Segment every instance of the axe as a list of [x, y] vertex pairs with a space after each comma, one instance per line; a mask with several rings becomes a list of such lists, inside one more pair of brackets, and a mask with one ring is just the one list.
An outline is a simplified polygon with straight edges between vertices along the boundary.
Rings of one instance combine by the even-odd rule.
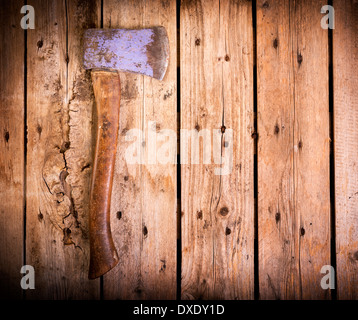
[[120, 80], [119, 71], [135, 73], [152, 77], [156, 79], [162, 80], [167, 68], [169, 56], [169, 42], [165, 28], [161, 27], [131, 30], [127, 29], [89, 29], [84, 32], [84, 69], [91, 69], [91, 76], [97, 112], [96, 141], [90, 195], [89, 228], [90, 246], [90, 254], [89, 279], [95, 279], [112, 269], [119, 261], [118, 255], [112, 237], [110, 225], [110, 211], [111, 197], [119, 124], [120, 98]]

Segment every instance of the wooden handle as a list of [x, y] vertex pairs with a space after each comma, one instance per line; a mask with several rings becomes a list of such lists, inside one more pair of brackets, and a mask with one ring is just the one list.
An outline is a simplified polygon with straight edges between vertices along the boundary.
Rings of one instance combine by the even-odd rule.
[[97, 110], [97, 117], [98, 121], [96, 146], [95, 151], [92, 182], [90, 196], [89, 232], [90, 236], [90, 257], [89, 278], [94, 279], [102, 275], [113, 268], [119, 261], [117, 252], [112, 237], [110, 226], [110, 211], [111, 195], [117, 145], [117, 136], [119, 124], [120, 96], [120, 80], [118, 72], [100, 71], [92, 71], [91, 73], [95, 99]]

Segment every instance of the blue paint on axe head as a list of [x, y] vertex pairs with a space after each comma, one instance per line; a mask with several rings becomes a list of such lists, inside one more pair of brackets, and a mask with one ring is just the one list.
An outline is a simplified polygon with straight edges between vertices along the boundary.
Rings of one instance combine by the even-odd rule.
[[85, 31], [84, 38], [84, 67], [87, 69], [101, 69], [116, 70], [146, 75], [157, 79], [162, 80], [165, 74], [168, 65], [169, 55], [169, 43], [167, 33], [164, 27], [152, 27], [154, 28], [140, 29], [89, 29]]

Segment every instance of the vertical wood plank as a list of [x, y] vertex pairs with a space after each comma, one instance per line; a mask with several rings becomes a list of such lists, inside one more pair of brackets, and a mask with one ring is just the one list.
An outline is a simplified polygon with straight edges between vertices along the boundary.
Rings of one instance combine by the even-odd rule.
[[[182, 225], [182, 299], [253, 299], [254, 289], [254, 249], [253, 138], [253, 52], [252, 3], [247, 1], [182, 1], [180, 30], [181, 44], [181, 157], [182, 201], [181, 205]], [[196, 147], [195, 136], [198, 142]]]
[[90, 168], [92, 163], [91, 150], [91, 129], [93, 97], [89, 75], [82, 67], [82, 57], [81, 42], [84, 29], [98, 25], [99, 9], [96, 1], [57, 1], [33, 0], [28, 3], [35, 8], [36, 22], [35, 29], [28, 32], [28, 116], [27, 193], [27, 223], [26, 256], [28, 264], [34, 266], [36, 274], [36, 290], [27, 291], [27, 297], [31, 299], [92, 299], [99, 298], [99, 281], [89, 281], [87, 277], [89, 258], [88, 227], [88, 201]]
[[358, 125], [358, 78], [357, 74], [358, 56], [358, 2], [351, 0], [337, 1], [333, 3], [335, 11], [335, 28], [333, 32], [333, 73], [334, 95], [334, 124], [335, 188], [336, 228], [337, 278], [338, 299], [358, 299]]
[[0, 146], [1, 153], [0, 158], [0, 299], [19, 299], [23, 296], [20, 284], [20, 270], [23, 263], [23, 214], [24, 198], [23, 194], [24, 188], [24, 90], [24, 31], [20, 25], [21, 16], [20, 11], [24, 1], [1, 1], [0, 12], [0, 42], [2, 46], [0, 53]]
[[258, 189], [259, 285], [260, 299], [323, 299], [329, 297], [329, 291], [321, 288], [320, 283], [322, 276], [320, 272], [323, 265], [330, 265], [330, 201], [329, 170], [329, 114], [328, 91], [328, 39], [327, 30], [322, 29], [320, 24], [322, 16], [320, 10], [325, 1], [269, 1], [260, 0], [257, 4], [257, 49], [258, 95]]
[[[147, 77], [121, 72], [121, 102], [119, 140], [112, 197], [111, 216], [112, 232], [119, 255], [120, 261], [117, 267], [104, 276], [104, 299], [175, 299], [176, 293], [176, 134], [176, 31], [176, 1], [127, 1], [105, 0], [103, 6], [104, 28], [138, 28], [162, 25], [167, 29], [170, 45], [170, 55], [167, 73], [162, 82]], [[160, 150], [168, 145], [169, 163], [161, 163]], [[166, 129], [175, 134], [170, 138]], [[152, 154], [156, 152], [157, 158]]]

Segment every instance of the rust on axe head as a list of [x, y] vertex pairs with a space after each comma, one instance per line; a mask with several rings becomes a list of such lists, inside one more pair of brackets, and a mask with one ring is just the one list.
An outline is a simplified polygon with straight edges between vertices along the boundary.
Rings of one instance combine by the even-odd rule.
[[84, 65], [86, 69], [103, 69], [116, 70], [146, 75], [157, 79], [162, 80], [165, 74], [168, 65], [169, 53], [169, 43], [166, 31], [164, 27], [152, 27], [154, 28], [140, 29], [89, 29], [85, 31], [84, 38]]

